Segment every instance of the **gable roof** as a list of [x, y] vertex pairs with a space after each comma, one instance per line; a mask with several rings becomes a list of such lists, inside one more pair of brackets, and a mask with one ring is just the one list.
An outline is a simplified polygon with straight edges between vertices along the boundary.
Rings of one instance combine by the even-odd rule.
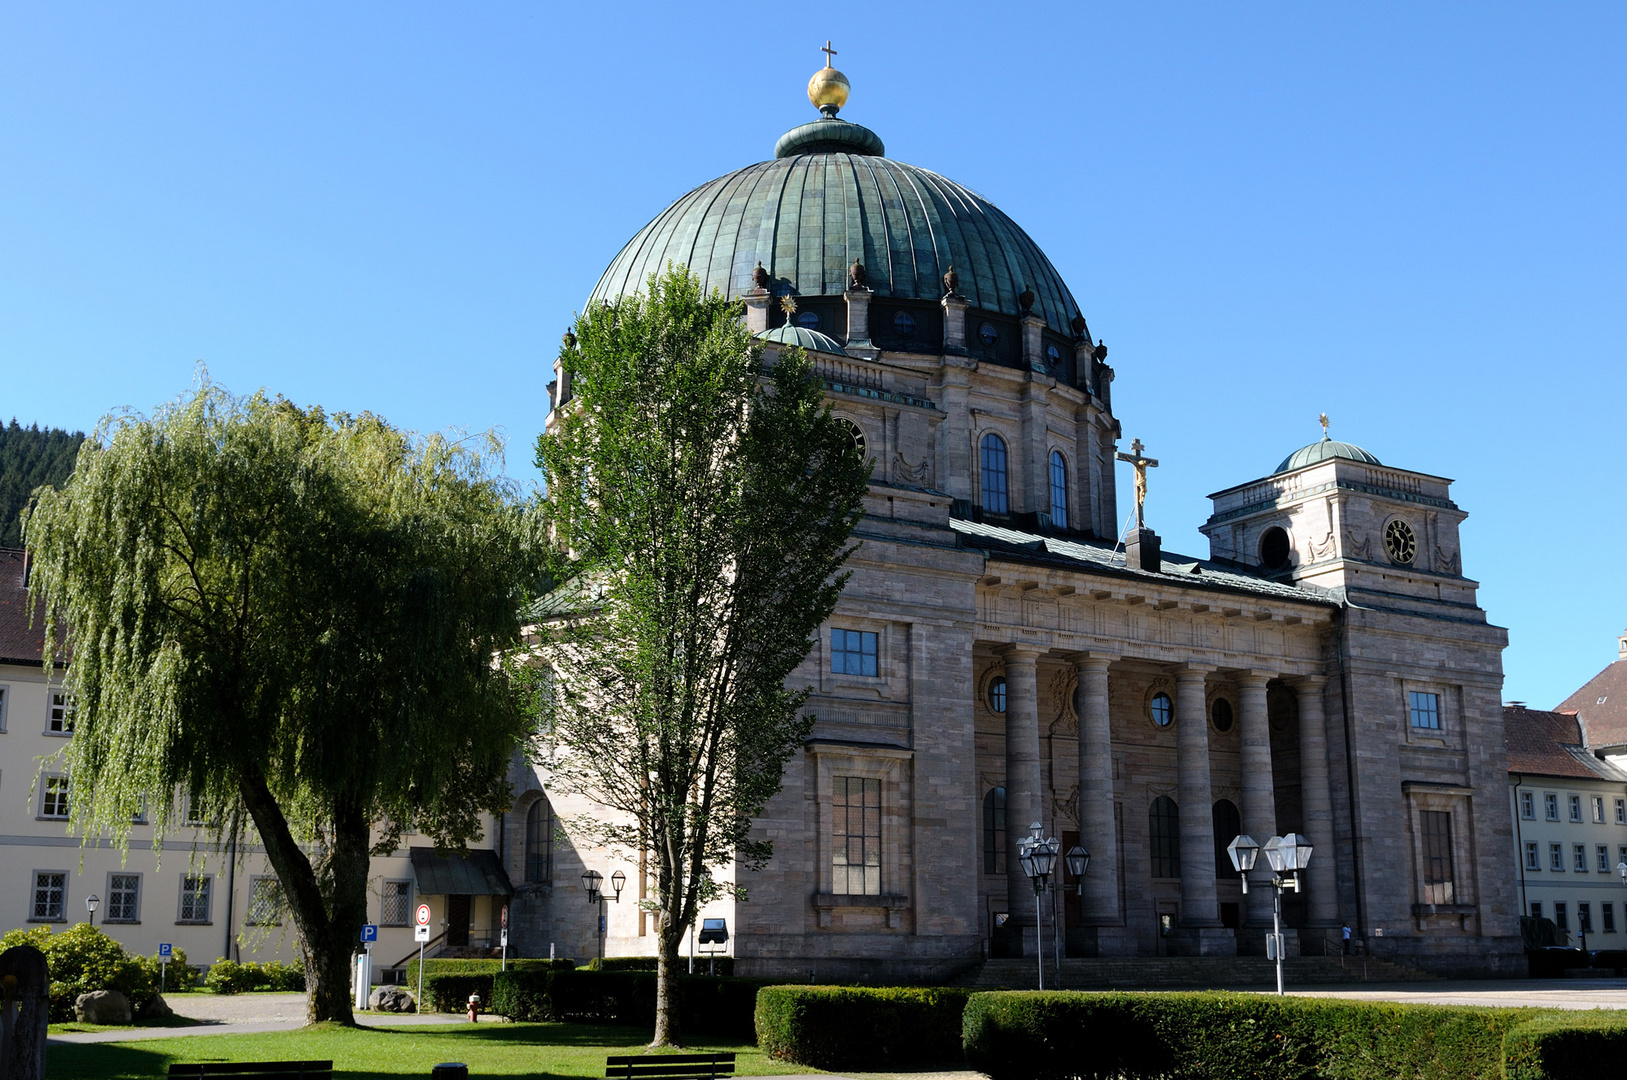
[[30, 627], [29, 594], [24, 585], [26, 554], [22, 549], [0, 548], [0, 663], [39, 665], [42, 659], [44, 636], [42, 614], [36, 602], [33, 623]]
[[1584, 746], [1581, 726], [1575, 713], [1527, 709], [1523, 705], [1504, 706], [1504, 729], [1508, 772], [1562, 778], [1606, 781], [1627, 783], [1627, 773], [1597, 757]]
[[1577, 713], [1582, 723], [1588, 745], [1594, 747], [1627, 745], [1627, 660], [1618, 660], [1605, 668], [1561, 703], [1557, 708]]

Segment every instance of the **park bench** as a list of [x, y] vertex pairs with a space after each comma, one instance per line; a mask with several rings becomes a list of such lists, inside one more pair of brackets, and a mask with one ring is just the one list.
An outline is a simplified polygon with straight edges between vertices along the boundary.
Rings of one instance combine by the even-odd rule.
[[721, 1052], [719, 1053], [611, 1056], [607, 1058], [606, 1073], [607, 1080], [720, 1080], [733, 1077], [735, 1069], [735, 1052]]
[[174, 1064], [169, 1067], [168, 1075], [170, 1079], [188, 1078], [228, 1077], [232, 1080], [332, 1080], [333, 1065], [331, 1061], [295, 1061], [235, 1063], [217, 1062]]

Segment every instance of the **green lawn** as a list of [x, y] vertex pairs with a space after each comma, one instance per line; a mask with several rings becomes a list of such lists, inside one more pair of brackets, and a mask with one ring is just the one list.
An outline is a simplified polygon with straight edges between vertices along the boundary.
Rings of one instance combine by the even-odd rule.
[[[105, 1080], [162, 1077], [172, 1062], [333, 1059], [336, 1078], [426, 1076], [436, 1062], [460, 1061], [469, 1065], [472, 1077], [545, 1075], [603, 1079], [606, 1054], [643, 1053], [651, 1032], [643, 1028], [557, 1024], [451, 1024], [387, 1028], [349, 1028], [321, 1025], [306, 1029], [248, 1035], [210, 1035], [83, 1045], [50, 1046], [47, 1061], [47, 1080]], [[735, 1050], [739, 1074], [766, 1075], [816, 1071], [769, 1059], [753, 1045], [717, 1039], [694, 1038], [687, 1050]]]

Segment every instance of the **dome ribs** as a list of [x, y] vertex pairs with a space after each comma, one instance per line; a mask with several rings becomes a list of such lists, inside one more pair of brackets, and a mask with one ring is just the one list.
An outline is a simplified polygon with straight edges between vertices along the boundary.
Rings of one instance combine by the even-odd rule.
[[[862, 157], [853, 162], [855, 186], [860, 195], [859, 204], [861, 216], [862, 248], [864, 252], [863, 262], [870, 271], [868, 286], [878, 295], [888, 296], [893, 295], [894, 262], [890, 243], [877, 248], [874, 237], [878, 234], [885, 240], [888, 236], [888, 227], [882, 201], [881, 187], [870, 161]], [[873, 221], [878, 231], [873, 233], [869, 226]]]
[[[740, 175], [750, 179], [749, 186], [743, 181], [730, 205], [730, 212], [734, 221], [733, 236], [729, 238], [730, 244], [728, 258], [732, 255], [728, 284], [724, 291], [727, 296], [741, 296], [755, 288], [751, 277], [756, 265], [757, 230], [761, 223], [761, 203], [756, 197], [756, 193], [771, 170], [766, 164], [742, 171]], [[726, 229], [719, 229], [718, 240], [720, 250], [728, 234]]]

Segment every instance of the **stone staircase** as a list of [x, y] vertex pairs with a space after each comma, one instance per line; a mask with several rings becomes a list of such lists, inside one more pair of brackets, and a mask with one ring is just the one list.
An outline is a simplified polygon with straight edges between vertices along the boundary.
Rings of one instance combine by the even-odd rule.
[[[1062, 960], [1060, 984], [1062, 989], [1218, 989], [1267, 987], [1276, 985], [1276, 962], [1262, 957], [1128, 957], [1120, 958], [1069, 958]], [[1291, 987], [1435, 981], [1437, 977], [1389, 960], [1357, 956], [1345, 957], [1299, 956], [1284, 960], [1284, 983]], [[1034, 989], [1037, 978], [1037, 964], [1033, 958], [1019, 959], [991, 959], [956, 979], [954, 985], [980, 989]], [[1048, 958], [1046, 965], [1046, 988], [1055, 988], [1056, 969]]]

